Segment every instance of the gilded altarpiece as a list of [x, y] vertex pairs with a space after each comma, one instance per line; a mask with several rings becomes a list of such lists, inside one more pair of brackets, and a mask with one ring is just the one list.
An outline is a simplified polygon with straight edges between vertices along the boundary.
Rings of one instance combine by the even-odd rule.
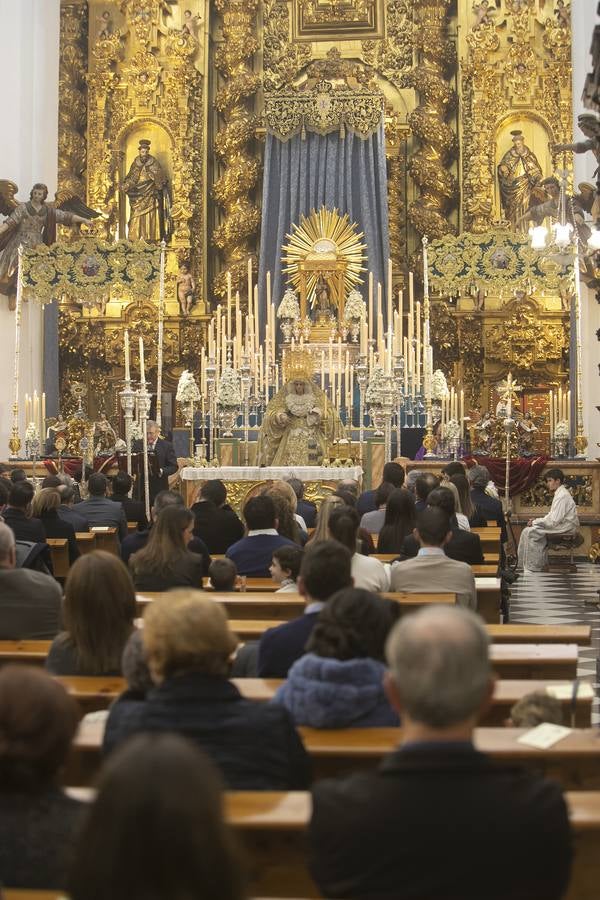
[[[104, 237], [125, 237], [127, 202], [120, 187], [141, 138], [151, 140], [151, 151], [165, 167], [171, 187], [173, 231], [168, 245], [165, 346], [165, 389], [171, 391], [184, 364], [194, 368], [209, 312], [225, 296], [227, 270], [245, 302], [247, 257], [256, 259], [260, 238], [260, 204], [265, 104], [286, 92], [311, 90], [317, 80], [375, 83], [385, 99], [390, 245], [397, 287], [405, 287], [410, 264], [418, 271], [421, 236], [433, 240], [466, 232], [483, 233], [503, 222], [497, 166], [511, 144], [511, 131], [520, 130], [547, 177], [571, 162], [567, 155], [552, 158], [549, 144], [571, 139], [570, 21], [568, 0], [324, 0], [218, 0], [209, 7], [207, 0], [63, 0], [61, 30], [60, 182], [87, 185], [87, 203], [104, 213]], [[434, 303], [432, 331], [435, 363], [464, 381], [471, 410], [493, 403], [493, 385], [513, 367], [534, 402], [544, 388], [566, 382], [566, 328], [569, 301], [556, 290], [522, 284], [518, 298], [512, 288], [501, 292], [439, 291]], [[68, 382], [87, 373], [93, 397], [103, 397], [107, 414], [114, 404], [124, 324], [147, 336], [151, 366], [155, 351], [156, 296], [146, 300], [110, 297], [104, 311], [67, 304], [60, 313], [63, 398], [68, 398]], [[198, 298], [188, 319], [178, 313], [175, 282], [180, 262], [190, 261]], [[563, 338], [546, 355], [538, 334], [561, 325]], [[533, 366], [526, 363], [532, 340], [537, 349]]]

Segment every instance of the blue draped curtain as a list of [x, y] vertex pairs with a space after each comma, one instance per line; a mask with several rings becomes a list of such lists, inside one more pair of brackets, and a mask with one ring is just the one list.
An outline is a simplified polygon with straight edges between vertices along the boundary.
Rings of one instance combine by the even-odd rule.
[[367, 272], [363, 273], [364, 284], [357, 286], [367, 302], [368, 271], [373, 271], [375, 288], [380, 281], [385, 295], [386, 274], [389, 248], [387, 186], [384, 129], [383, 119], [377, 130], [367, 138], [362, 138], [349, 130], [343, 139], [338, 131], [324, 136], [309, 131], [304, 139], [299, 134], [283, 142], [271, 133], [267, 134], [265, 156], [259, 272], [259, 314], [264, 322], [266, 315], [266, 272], [271, 271], [273, 303], [277, 308], [286, 286], [282, 268], [282, 247], [293, 223], [299, 224], [301, 216], [321, 207], [337, 208], [340, 214], [348, 213], [351, 222], [356, 222], [367, 246]]

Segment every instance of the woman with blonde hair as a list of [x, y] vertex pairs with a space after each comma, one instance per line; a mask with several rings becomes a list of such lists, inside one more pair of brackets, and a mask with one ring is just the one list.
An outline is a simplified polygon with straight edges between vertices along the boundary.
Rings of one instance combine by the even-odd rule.
[[142, 591], [163, 591], [175, 587], [184, 587], [201, 588], [204, 571], [203, 557], [188, 550], [188, 544], [193, 537], [194, 515], [188, 508], [178, 505], [170, 505], [162, 509], [153, 525], [146, 545], [130, 557], [129, 566], [132, 572], [135, 588]]
[[316, 526], [314, 531], [310, 538], [309, 543], [314, 544], [323, 540], [330, 540], [331, 536], [329, 532], [329, 520], [332, 510], [338, 507], [344, 506], [344, 500], [339, 496], [332, 494], [322, 500], [318, 513]]
[[467, 517], [470, 527], [486, 527], [487, 521], [476, 508], [472, 501], [469, 482], [467, 478], [464, 474], [456, 474], [451, 476], [446, 486], [454, 485], [457, 490], [459, 498], [460, 506], [457, 506], [457, 510]]
[[61, 505], [61, 499], [57, 489], [52, 487], [42, 488], [32, 499], [32, 516], [41, 520], [48, 538], [66, 538], [68, 542], [69, 560], [70, 566], [79, 558], [80, 553], [76, 540], [75, 532], [72, 524], [59, 517], [58, 512]]
[[470, 526], [468, 517], [464, 513], [462, 508], [460, 496], [456, 484], [455, 485], [451, 479], [443, 483], [443, 488], [450, 490], [453, 495], [455, 503], [455, 514], [459, 528], [466, 531], [470, 531]]
[[113, 554], [102, 551], [95, 551], [80, 557], [70, 570], [66, 580], [63, 608], [63, 621], [65, 629], [53, 640], [46, 662], [46, 668], [54, 675], [83, 675], [96, 676], [120, 674], [123, 649], [133, 629], [136, 612], [135, 592], [130, 574], [122, 561]]
[[135, 733], [175, 732], [187, 737], [203, 748], [220, 768], [227, 786], [236, 790], [287, 790], [305, 788], [309, 777], [308, 758], [289, 714], [281, 708], [246, 700], [229, 680], [231, 660], [238, 643], [222, 606], [202, 592], [190, 590], [176, 590], [157, 598], [145, 610], [143, 638], [147, 662], [155, 687], [133, 711], [129, 719], [121, 714], [116, 725], [109, 713], [103, 746], [108, 750]]
[[[287, 538], [300, 545], [303, 543], [301, 531], [300, 527], [295, 517], [294, 506], [289, 497], [287, 490], [283, 491], [274, 485], [266, 488], [262, 493], [271, 498], [275, 506], [278, 523], [277, 530], [280, 536]], [[290, 492], [295, 495], [292, 489], [286, 485]], [[280, 481], [275, 483], [279, 485]]]

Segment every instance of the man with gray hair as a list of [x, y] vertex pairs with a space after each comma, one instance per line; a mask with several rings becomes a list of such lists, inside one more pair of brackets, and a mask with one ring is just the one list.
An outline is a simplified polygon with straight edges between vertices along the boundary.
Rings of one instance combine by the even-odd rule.
[[560, 900], [568, 883], [571, 859], [571, 838], [566, 806], [558, 786], [512, 764], [498, 765], [474, 747], [473, 736], [477, 720], [489, 705], [495, 686], [488, 654], [488, 637], [482, 621], [473, 612], [455, 607], [432, 606], [402, 618], [388, 637], [386, 652], [389, 668], [385, 683], [388, 699], [402, 719], [401, 746], [386, 757], [378, 770], [353, 775], [345, 779], [320, 781], [313, 788], [313, 811], [309, 834], [311, 872], [323, 896], [408, 900]]
[[57, 582], [50, 575], [30, 569], [16, 568], [16, 548], [14, 532], [4, 523], [0, 521], [0, 640], [49, 640], [55, 637], [60, 629], [60, 613], [62, 598], [62, 592]]
[[496, 494], [492, 494], [490, 490], [490, 484], [493, 485], [489, 471], [485, 466], [475, 465], [467, 470], [467, 476], [471, 489], [471, 499], [477, 511], [488, 521], [495, 521], [501, 529], [501, 543], [505, 543], [507, 539], [506, 527], [501, 503]]

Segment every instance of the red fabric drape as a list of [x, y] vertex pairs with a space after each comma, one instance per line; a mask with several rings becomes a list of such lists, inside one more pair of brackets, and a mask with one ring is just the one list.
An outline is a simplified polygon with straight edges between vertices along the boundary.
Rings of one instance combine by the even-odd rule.
[[[116, 465], [121, 469], [126, 470], [126, 457], [114, 455], [110, 457], [103, 456], [95, 458], [93, 464], [93, 470], [105, 473], [109, 469]], [[82, 459], [69, 457], [62, 460], [64, 472], [72, 477], [82, 470]], [[55, 474], [58, 472], [57, 461], [54, 459], [47, 459], [43, 462], [49, 474]]]
[[[544, 455], [534, 457], [511, 459], [509, 471], [509, 495], [513, 496], [522, 492], [535, 482], [550, 458]], [[500, 494], [504, 494], [505, 485], [506, 463], [505, 458], [479, 457], [467, 457], [463, 460], [469, 468], [475, 465], [481, 465], [486, 467]]]

